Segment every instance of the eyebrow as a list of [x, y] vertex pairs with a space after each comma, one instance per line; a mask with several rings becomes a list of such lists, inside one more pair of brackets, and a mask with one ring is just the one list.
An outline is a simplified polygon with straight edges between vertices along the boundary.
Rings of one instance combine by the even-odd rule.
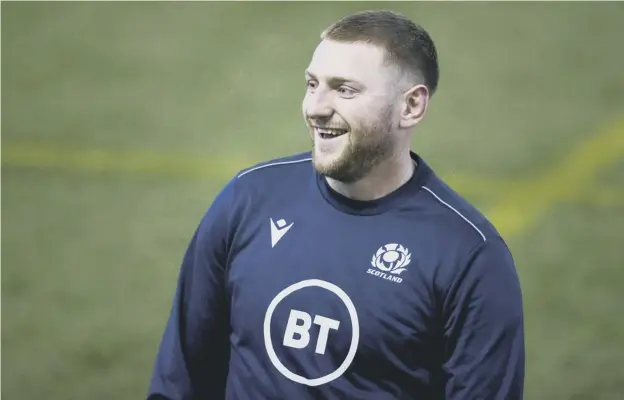
[[[330, 84], [336, 84], [348, 82], [351, 82], [360, 84], [360, 82], [356, 79], [347, 77], [335, 76], [329, 76], [328, 80]], [[318, 79], [316, 75], [308, 70], [306, 70], [305, 73], [306, 76], [309, 76], [314, 79]]]

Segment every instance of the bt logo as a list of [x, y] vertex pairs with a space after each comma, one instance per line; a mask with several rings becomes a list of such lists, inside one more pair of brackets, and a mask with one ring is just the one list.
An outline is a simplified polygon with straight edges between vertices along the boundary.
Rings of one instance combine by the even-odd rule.
[[[312, 318], [308, 313], [294, 309], [291, 310], [284, 337], [283, 344], [288, 347], [302, 349], [308, 346], [310, 339], [310, 335], [309, 330], [312, 324]], [[325, 354], [326, 347], [330, 329], [336, 330], [340, 327], [340, 322], [320, 315], [316, 315], [313, 322], [320, 327], [320, 331], [316, 345], [315, 352], [318, 354]]]
[[[292, 381], [310, 386], [318, 386], [329, 382], [339, 377], [348, 369], [356, 354], [359, 341], [359, 324], [357, 312], [353, 303], [346, 293], [337, 286], [328, 282], [316, 279], [310, 279], [293, 284], [280, 292], [271, 302], [266, 312], [264, 322], [264, 340], [267, 353], [272, 363], [279, 372]], [[347, 309], [350, 317], [352, 335], [349, 350], [342, 364], [334, 371], [326, 375], [316, 378], [309, 378], [293, 373], [280, 361], [273, 347], [271, 325], [271, 319], [278, 304], [288, 296], [297, 291], [309, 287], [318, 287], [329, 291], [337, 296], [343, 302]], [[307, 348], [313, 342], [315, 354], [324, 355], [332, 332], [336, 332], [343, 326], [342, 322], [320, 315], [313, 316], [304, 311], [291, 309], [281, 343], [295, 351]], [[318, 337], [313, 340], [311, 333], [312, 324], [318, 325], [319, 329]]]

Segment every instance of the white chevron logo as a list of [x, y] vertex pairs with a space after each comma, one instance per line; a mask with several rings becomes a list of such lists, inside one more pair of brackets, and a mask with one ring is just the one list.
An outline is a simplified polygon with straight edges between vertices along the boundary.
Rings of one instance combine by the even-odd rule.
[[281, 219], [276, 222], [274, 222], [272, 218], [270, 218], [271, 228], [271, 243], [272, 249], [290, 229], [294, 224], [293, 222], [286, 226], [287, 222], [283, 219]]

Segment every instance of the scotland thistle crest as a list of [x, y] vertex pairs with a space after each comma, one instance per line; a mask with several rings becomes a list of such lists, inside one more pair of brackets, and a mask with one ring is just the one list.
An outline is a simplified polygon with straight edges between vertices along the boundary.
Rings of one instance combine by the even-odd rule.
[[398, 275], [405, 271], [411, 260], [411, 255], [407, 249], [401, 245], [395, 243], [391, 243], [380, 247], [373, 257], [371, 262], [372, 266], [380, 270], [391, 274]]

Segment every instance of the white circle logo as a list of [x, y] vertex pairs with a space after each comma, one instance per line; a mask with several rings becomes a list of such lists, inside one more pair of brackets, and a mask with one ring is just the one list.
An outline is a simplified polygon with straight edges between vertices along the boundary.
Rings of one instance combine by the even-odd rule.
[[[339, 377], [345, 372], [352, 362], [356, 353], [359, 341], [359, 327], [358, 316], [354, 305], [351, 300], [345, 292], [337, 286], [328, 282], [316, 279], [309, 279], [294, 284], [281, 291], [271, 302], [266, 312], [264, 322], [264, 338], [266, 350], [272, 363], [279, 372], [292, 381], [310, 386], [318, 386], [329, 382]], [[345, 359], [338, 369], [331, 373], [314, 379], [309, 379], [296, 374], [287, 369], [281, 362], [277, 356], [273, 347], [271, 336], [271, 319], [278, 304], [285, 298], [291, 294], [299, 290], [308, 287], [319, 287], [327, 290], [338, 296], [345, 305], [348, 311], [351, 320], [352, 330], [352, 338], [349, 350]]]

